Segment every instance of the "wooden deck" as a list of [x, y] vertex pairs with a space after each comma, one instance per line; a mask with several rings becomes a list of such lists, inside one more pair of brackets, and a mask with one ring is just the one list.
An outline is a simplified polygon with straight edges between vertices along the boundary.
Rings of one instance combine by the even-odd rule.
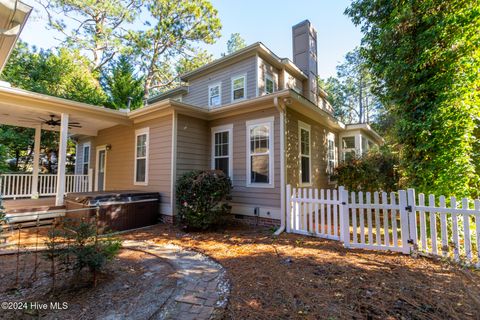
[[10, 214], [15, 213], [32, 212], [63, 209], [66, 207], [64, 206], [55, 206], [55, 197], [44, 197], [46, 198], [32, 199], [25, 199], [5, 200], [4, 202], [5, 212]]

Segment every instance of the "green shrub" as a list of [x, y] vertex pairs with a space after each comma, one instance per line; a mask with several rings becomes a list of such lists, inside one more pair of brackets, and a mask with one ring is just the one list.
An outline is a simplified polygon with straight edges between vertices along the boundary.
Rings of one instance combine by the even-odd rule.
[[121, 245], [120, 241], [107, 235], [99, 237], [95, 222], [80, 221], [80, 223], [66, 220], [62, 230], [53, 230], [48, 234], [48, 238], [46, 242], [47, 250], [44, 256], [46, 259], [52, 261], [52, 275], [55, 275], [54, 263], [56, 259], [63, 264], [66, 270], [72, 269], [78, 272], [87, 267], [92, 274], [94, 284], [96, 287], [97, 273], [103, 269], [108, 261], [112, 260], [119, 252]]
[[231, 209], [226, 201], [231, 192], [232, 186], [230, 178], [221, 171], [213, 170], [208, 170], [204, 171], [192, 171], [184, 174], [177, 182], [176, 195], [176, 199], [179, 222], [183, 228], [200, 230], [204, 230], [223, 224]]
[[387, 191], [385, 192], [397, 191], [399, 187], [399, 175], [397, 171], [399, 161], [398, 156], [387, 147], [383, 147], [379, 149], [372, 149], [366, 154], [360, 157], [353, 157], [342, 162], [335, 170], [335, 177], [339, 185], [344, 186], [347, 190], [354, 191], [367, 191], [371, 192], [380, 191]]

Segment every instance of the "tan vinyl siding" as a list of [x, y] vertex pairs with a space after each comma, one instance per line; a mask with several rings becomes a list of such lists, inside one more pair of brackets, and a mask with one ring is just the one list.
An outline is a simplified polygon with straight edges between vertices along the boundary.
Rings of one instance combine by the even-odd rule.
[[209, 158], [208, 153], [210, 141], [210, 130], [208, 126], [207, 121], [180, 114], [178, 114], [177, 123], [177, 138], [176, 177], [177, 179], [186, 172], [193, 170], [201, 170], [209, 168]]
[[183, 97], [182, 101], [185, 103], [208, 108], [208, 86], [220, 82], [221, 84], [221, 100], [223, 105], [231, 103], [231, 78], [239, 75], [246, 74], [246, 94], [247, 100], [256, 97], [256, 56], [252, 56], [246, 58], [243, 60], [219, 70], [204, 74], [200, 77], [189, 80], [189, 92], [185, 95]]
[[301, 94], [303, 94], [303, 90], [304, 90], [303, 86], [303, 82], [299, 79], [296, 78], [288, 73], [287, 74], [287, 79], [286, 84], [287, 82], [287, 88], [293, 89], [300, 93]]
[[[172, 115], [162, 117], [137, 124], [133, 127], [117, 126], [100, 131], [97, 137], [92, 139], [92, 155], [91, 160], [92, 168], [95, 168], [96, 158], [96, 147], [109, 144], [111, 145], [111, 150], [107, 152], [105, 186], [105, 190], [144, 190], [160, 192], [161, 196], [162, 209], [164, 214], [171, 214], [170, 207], [171, 181], [171, 159], [172, 141], [171, 137], [172, 127]], [[135, 130], [144, 128], [149, 127], [149, 152], [148, 175], [148, 186], [134, 185]]]
[[278, 91], [279, 85], [279, 70], [275, 68], [266, 62], [266, 61], [259, 57], [258, 70], [259, 80], [258, 85], [259, 95], [263, 95], [266, 94], [265, 89], [265, 79], [266, 75], [267, 75], [271, 76], [274, 81], [274, 92]]
[[312, 186], [316, 188], [331, 188], [335, 186], [329, 183], [329, 178], [327, 172], [327, 137], [329, 132], [335, 133], [335, 140], [338, 150], [338, 135], [337, 133], [301, 114], [291, 109], [288, 109], [286, 119], [286, 164], [287, 168], [286, 179], [286, 183], [296, 187], [300, 187], [300, 167], [299, 136], [298, 138], [299, 129], [298, 122], [299, 120], [311, 126], [311, 176]]
[[[272, 105], [272, 108], [257, 111], [216, 120], [210, 122], [210, 127], [215, 127], [223, 125], [233, 124], [233, 179], [232, 202], [239, 204], [263, 207], [272, 207], [276, 208], [280, 207], [280, 139], [279, 135], [280, 131], [279, 115], [277, 110]], [[274, 188], [246, 187], [247, 180], [247, 164], [246, 125], [246, 121], [270, 117], [275, 116], [274, 123]], [[208, 152], [210, 160], [211, 158], [211, 145]]]

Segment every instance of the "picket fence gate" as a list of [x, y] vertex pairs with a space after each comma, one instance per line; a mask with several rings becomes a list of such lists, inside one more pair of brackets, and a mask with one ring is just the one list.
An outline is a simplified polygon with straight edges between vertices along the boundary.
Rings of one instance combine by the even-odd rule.
[[464, 197], [459, 204], [454, 196], [447, 200], [445, 196], [436, 197], [432, 195], [428, 195], [428, 204], [424, 194], [416, 194], [414, 189], [402, 190], [395, 192], [349, 192], [342, 187], [334, 189], [293, 188], [287, 184], [286, 195], [286, 232], [343, 241], [345, 247], [378, 250], [387, 250], [401, 252], [406, 254], [417, 253], [440, 256], [480, 267], [480, 200], [470, 200]]

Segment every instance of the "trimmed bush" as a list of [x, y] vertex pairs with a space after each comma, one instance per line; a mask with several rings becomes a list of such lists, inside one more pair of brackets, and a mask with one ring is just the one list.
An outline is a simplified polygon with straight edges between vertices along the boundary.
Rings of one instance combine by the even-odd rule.
[[399, 186], [399, 175], [397, 170], [399, 161], [398, 155], [394, 153], [387, 147], [383, 147], [379, 149], [372, 149], [366, 154], [360, 157], [356, 157], [343, 161], [335, 170], [335, 176], [338, 184], [344, 186], [347, 190], [354, 191], [370, 191], [368, 192], [382, 191], [389, 192], [398, 190]]
[[177, 182], [176, 195], [177, 211], [180, 224], [183, 228], [197, 230], [206, 230], [220, 225], [224, 223], [230, 211], [230, 207], [226, 201], [230, 194], [232, 187], [231, 179], [221, 171], [215, 170], [206, 170], [204, 171], [193, 171], [185, 173]]

